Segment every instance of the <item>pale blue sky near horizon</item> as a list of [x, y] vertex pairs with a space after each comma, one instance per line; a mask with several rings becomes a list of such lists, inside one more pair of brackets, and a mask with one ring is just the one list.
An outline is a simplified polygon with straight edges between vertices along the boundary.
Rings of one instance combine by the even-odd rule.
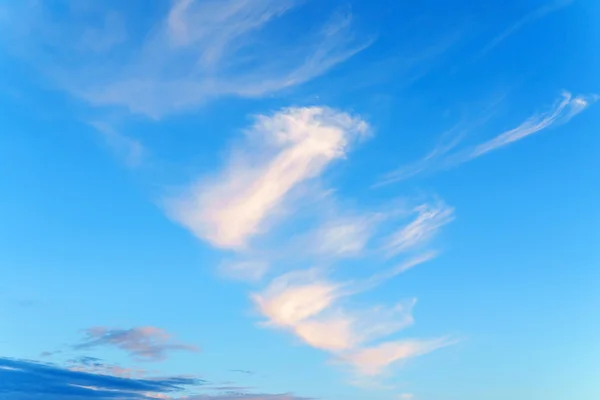
[[[600, 355], [600, 233], [600, 157], [600, 25], [600, 3], [593, 0], [464, 1], [304, 0], [13, 1], [0, 1], [0, 225], [0, 397], [9, 400], [64, 399], [323, 400], [538, 400], [597, 399]], [[188, 377], [171, 388], [168, 378]], [[57, 375], [51, 384], [41, 378]]]

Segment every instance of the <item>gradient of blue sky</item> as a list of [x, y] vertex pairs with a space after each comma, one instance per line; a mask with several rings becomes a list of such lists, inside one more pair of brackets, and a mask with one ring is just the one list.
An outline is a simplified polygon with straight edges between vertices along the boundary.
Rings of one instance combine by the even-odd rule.
[[600, 353], [599, 290], [600, 116], [597, 102], [600, 91], [600, 3], [594, 0], [460, 1], [258, 0], [68, 1], [0, 1], [0, 303], [0, 395], [8, 400], [114, 398], [293, 400], [309, 398], [354, 400], [597, 399]]

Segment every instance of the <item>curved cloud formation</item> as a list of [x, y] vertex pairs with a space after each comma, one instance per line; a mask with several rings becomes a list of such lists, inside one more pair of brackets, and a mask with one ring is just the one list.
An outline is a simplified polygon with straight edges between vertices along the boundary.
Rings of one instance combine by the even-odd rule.
[[596, 94], [575, 96], [571, 93], [565, 91], [559, 99], [546, 111], [535, 113], [514, 128], [509, 129], [482, 143], [461, 149], [456, 149], [467, 132], [464, 131], [454, 135], [449, 139], [443, 135], [437, 146], [425, 157], [413, 163], [399, 168], [383, 177], [377, 185], [382, 185], [411, 178], [422, 173], [433, 172], [441, 169], [453, 167], [472, 160], [493, 151], [500, 149], [541, 131], [566, 123], [599, 100], [600, 96]]
[[[417, 301], [413, 298], [397, 301], [394, 305], [349, 307], [347, 300], [352, 296], [375, 288], [387, 280], [435, 257], [428, 246], [442, 228], [454, 219], [454, 210], [439, 200], [408, 206], [395, 205], [384, 211], [348, 211], [343, 209], [327, 194], [328, 211], [316, 210], [317, 220], [303, 221], [296, 211], [308, 204], [317, 208], [324, 203], [313, 203], [314, 190], [299, 191], [311, 181], [320, 177], [331, 163], [347, 156], [352, 145], [371, 132], [366, 121], [343, 112], [324, 107], [286, 108], [273, 114], [256, 117], [255, 122], [245, 133], [245, 141], [234, 148], [221, 172], [191, 185], [185, 194], [168, 202], [169, 214], [198, 237], [216, 247], [232, 251], [242, 258], [220, 265], [224, 276], [259, 281], [275, 269], [288, 271], [271, 278], [264, 288], [251, 295], [257, 310], [264, 318], [262, 325], [291, 333], [307, 345], [327, 352], [353, 367], [356, 372], [368, 375], [379, 374], [392, 363], [426, 353], [452, 343], [443, 339], [380, 342], [414, 323], [411, 310]], [[374, 265], [368, 277], [345, 282], [333, 277], [336, 265], [346, 260], [366, 258]], [[279, 226], [291, 222], [295, 227], [302, 226], [295, 235], [279, 234]], [[379, 349], [394, 349], [391, 355]]]
[[197, 236], [218, 247], [238, 249], [244, 248], [253, 236], [262, 232], [274, 210], [280, 208], [292, 190], [308, 180], [319, 176], [330, 163], [345, 156], [351, 143], [368, 132], [368, 125], [363, 121], [347, 114], [323, 107], [289, 108], [269, 116], [258, 116], [254, 125], [246, 132], [250, 150], [240, 149], [233, 155], [222, 173], [214, 179], [196, 184], [185, 196], [170, 203], [170, 212], [173, 217]]

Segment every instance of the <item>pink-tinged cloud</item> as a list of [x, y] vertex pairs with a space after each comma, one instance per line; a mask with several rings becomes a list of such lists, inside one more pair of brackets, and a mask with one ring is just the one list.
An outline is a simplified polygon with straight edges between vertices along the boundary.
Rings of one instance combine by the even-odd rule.
[[387, 342], [371, 347], [360, 349], [342, 356], [344, 360], [355, 368], [360, 374], [368, 376], [374, 376], [379, 375], [386, 370], [387, 367], [398, 362], [426, 354], [441, 348], [458, 343], [456, 339], [446, 337], [427, 340], [418, 339], [393, 341]]
[[111, 329], [104, 327], [92, 327], [85, 331], [86, 337], [83, 343], [74, 346], [75, 349], [79, 350], [105, 346], [110, 346], [118, 348], [127, 352], [135, 359], [143, 361], [160, 361], [166, 359], [168, 354], [173, 351], [187, 351], [196, 352], [200, 349], [193, 345], [173, 341], [170, 334], [160, 328], [152, 327], [137, 327], [129, 329]]

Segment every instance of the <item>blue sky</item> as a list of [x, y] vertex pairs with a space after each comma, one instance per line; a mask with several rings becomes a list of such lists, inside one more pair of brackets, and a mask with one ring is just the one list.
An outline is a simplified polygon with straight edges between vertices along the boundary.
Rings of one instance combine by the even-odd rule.
[[63, 399], [300, 400], [304, 399], [347, 400], [596, 399], [600, 348], [599, 237], [600, 116], [596, 102], [600, 99], [600, 3], [592, 0], [462, 1], [255, 0], [67, 1], [0, 1], [0, 267], [0, 397], [10, 400]]

